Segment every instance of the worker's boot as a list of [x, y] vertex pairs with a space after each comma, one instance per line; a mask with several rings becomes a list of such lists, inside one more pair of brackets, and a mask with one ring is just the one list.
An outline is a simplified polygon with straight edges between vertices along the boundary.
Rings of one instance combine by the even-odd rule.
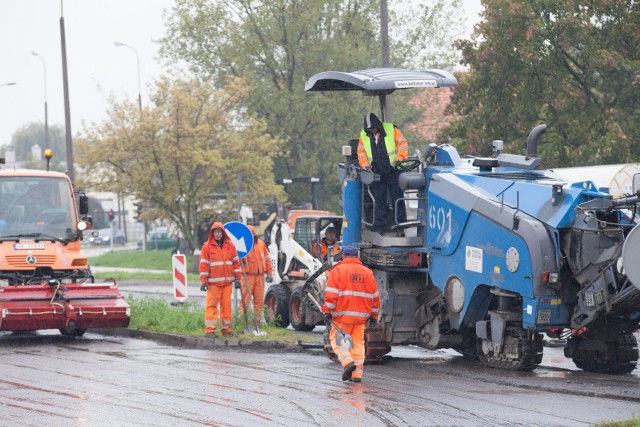
[[351, 362], [345, 366], [344, 369], [342, 376], [342, 381], [346, 381], [351, 379], [352, 375], [356, 368], [355, 363]]

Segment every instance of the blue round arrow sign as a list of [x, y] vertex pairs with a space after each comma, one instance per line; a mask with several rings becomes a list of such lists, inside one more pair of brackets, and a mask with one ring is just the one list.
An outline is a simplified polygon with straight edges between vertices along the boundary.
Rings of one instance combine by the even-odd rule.
[[235, 247], [240, 259], [246, 257], [253, 247], [254, 242], [253, 240], [253, 236], [249, 228], [243, 223], [236, 221], [232, 221], [223, 225], [227, 233]]

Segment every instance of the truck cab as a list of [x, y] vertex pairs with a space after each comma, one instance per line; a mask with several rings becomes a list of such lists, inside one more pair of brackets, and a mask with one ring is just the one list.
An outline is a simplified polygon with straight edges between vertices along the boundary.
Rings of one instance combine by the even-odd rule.
[[[2, 260], [0, 264], [0, 279], [12, 284], [28, 283], [40, 280], [44, 277], [58, 279], [67, 283], [88, 279], [89, 273], [87, 258], [80, 250], [82, 231], [91, 225], [88, 217], [81, 218], [76, 206], [76, 198], [70, 181], [65, 174], [57, 172], [0, 170], [0, 253]], [[88, 204], [85, 195], [79, 197], [85, 216], [88, 210]]]

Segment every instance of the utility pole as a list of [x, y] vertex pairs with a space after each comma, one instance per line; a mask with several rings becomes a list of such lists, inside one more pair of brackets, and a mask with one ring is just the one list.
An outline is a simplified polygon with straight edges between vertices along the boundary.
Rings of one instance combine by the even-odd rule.
[[241, 190], [241, 180], [242, 176], [241, 172], [238, 172], [237, 177], [237, 193], [238, 213], [238, 221], [242, 223], [241, 209], [242, 205]]
[[[380, 8], [381, 30], [380, 36], [381, 40], [381, 47], [382, 67], [386, 68], [390, 67], [389, 48], [388, 19], [388, 7], [387, 0], [380, 0]], [[380, 108], [383, 122], [391, 122], [392, 115], [390, 95], [380, 95]]]
[[69, 93], [68, 76], [67, 65], [66, 48], [65, 31], [63, 13], [63, 1], [61, 0], [61, 11], [60, 24], [61, 40], [62, 54], [63, 76], [64, 101], [65, 115], [65, 134], [67, 165], [67, 173], [72, 182], [74, 182], [74, 163], [72, 141]]

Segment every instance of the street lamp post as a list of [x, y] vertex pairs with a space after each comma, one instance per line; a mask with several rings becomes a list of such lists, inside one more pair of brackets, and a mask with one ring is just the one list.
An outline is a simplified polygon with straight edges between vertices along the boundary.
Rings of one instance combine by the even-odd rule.
[[31, 51], [32, 55], [38, 57], [41, 61], [43, 67], [44, 77], [44, 102], [45, 124], [45, 149], [49, 149], [49, 138], [48, 115], [48, 110], [47, 89], [46, 66], [46, 64], [42, 56], [36, 51]]
[[142, 110], [141, 98], [140, 71], [140, 65], [139, 56], [137, 50], [133, 47], [127, 44], [116, 41], [114, 41], [114, 45], [117, 47], [125, 47], [129, 48], [133, 50], [136, 56], [137, 65], [138, 87], [138, 103], [140, 111]]
[[[137, 51], [134, 47], [127, 44], [116, 41], [113, 42], [116, 47], [126, 47], [130, 49], [135, 53], [136, 57], [137, 68], [138, 88], [138, 103], [139, 109], [140, 119], [142, 119], [142, 105], [141, 100], [140, 65], [139, 56]], [[146, 250], [147, 236], [147, 225], [146, 221], [143, 221], [143, 251]], [[126, 215], [124, 222], [123, 220], [125, 239], [127, 235], [126, 222]], [[124, 207], [124, 200], [122, 204]]]

